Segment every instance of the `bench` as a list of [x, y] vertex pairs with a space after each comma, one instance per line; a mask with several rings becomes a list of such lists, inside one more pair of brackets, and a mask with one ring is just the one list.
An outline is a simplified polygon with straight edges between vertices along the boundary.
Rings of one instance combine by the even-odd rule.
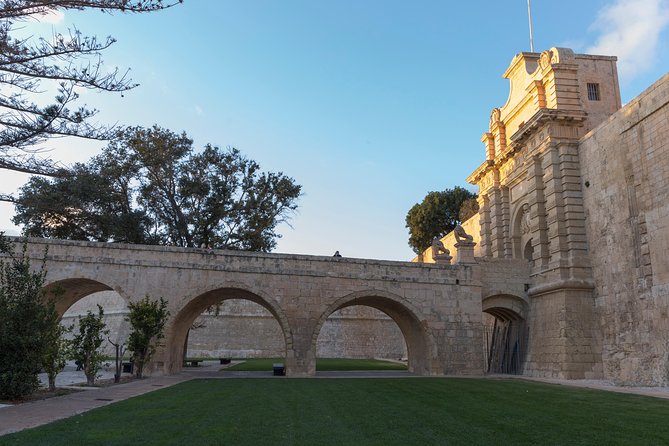
[[200, 362], [203, 362], [200, 360], [193, 360], [189, 359], [185, 361], [187, 366], [194, 367], [198, 367]]
[[273, 375], [276, 376], [284, 376], [285, 374], [285, 367], [283, 363], [273, 363]]
[[220, 362], [221, 365], [226, 364], [230, 364], [231, 362], [231, 358], [219, 358]]

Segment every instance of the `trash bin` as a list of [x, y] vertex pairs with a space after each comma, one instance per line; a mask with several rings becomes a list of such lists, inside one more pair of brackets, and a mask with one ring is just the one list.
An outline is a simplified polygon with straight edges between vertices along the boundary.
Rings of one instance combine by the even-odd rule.
[[273, 366], [273, 375], [276, 376], [284, 376], [285, 374], [285, 369], [284, 364], [280, 363], [274, 363]]
[[122, 373], [133, 373], [134, 363], [132, 362], [123, 362], [122, 365]]

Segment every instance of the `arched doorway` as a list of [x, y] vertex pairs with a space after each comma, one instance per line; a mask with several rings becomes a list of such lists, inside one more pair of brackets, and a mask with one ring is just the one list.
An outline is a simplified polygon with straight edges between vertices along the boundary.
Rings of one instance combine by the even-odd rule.
[[527, 304], [521, 298], [510, 295], [494, 295], [483, 300], [484, 347], [484, 372], [491, 374], [522, 374], [527, 350], [529, 331], [526, 323], [527, 311]]
[[279, 309], [278, 305], [269, 298], [261, 296], [242, 287], [236, 286], [232, 287], [223, 287], [205, 292], [189, 300], [187, 304], [179, 311], [172, 321], [168, 332], [166, 345], [167, 361], [166, 368], [168, 373], [173, 373], [181, 369], [188, 343], [189, 334], [195, 321], [204, 314], [206, 316], [215, 306], [224, 305], [220, 308], [231, 309], [238, 308], [245, 309], [245, 305], [238, 306], [226, 304], [227, 301], [237, 302], [246, 301], [260, 306], [275, 319], [280, 329], [278, 335], [282, 337], [281, 348], [281, 355], [286, 356], [288, 351], [292, 346], [292, 337], [286, 318]]
[[323, 314], [316, 325], [312, 342], [313, 351], [317, 350], [318, 340], [321, 330], [328, 319], [333, 313], [346, 308], [357, 306], [370, 307], [380, 311], [392, 319], [399, 329], [405, 341], [409, 371], [419, 375], [431, 375], [439, 373], [436, 358], [434, 341], [424, 327], [409, 303], [401, 297], [380, 291], [364, 291], [351, 294], [340, 299], [329, 307]]

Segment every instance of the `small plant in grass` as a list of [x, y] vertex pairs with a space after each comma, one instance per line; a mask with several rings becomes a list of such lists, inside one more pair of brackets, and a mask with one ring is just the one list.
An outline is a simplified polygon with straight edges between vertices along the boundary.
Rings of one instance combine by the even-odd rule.
[[152, 300], [148, 295], [137, 302], [129, 303], [129, 313], [126, 319], [131, 323], [132, 329], [128, 342], [128, 350], [132, 352], [132, 356], [135, 364], [135, 372], [137, 378], [142, 378], [145, 365], [148, 363], [155, 352], [160, 341], [164, 336], [164, 327], [169, 315], [167, 308], [167, 303], [162, 297], [158, 300]]
[[81, 363], [87, 380], [87, 385], [94, 385], [95, 380], [105, 358], [101, 351], [101, 346], [105, 336], [110, 332], [105, 329], [105, 323], [103, 319], [104, 313], [102, 307], [98, 304], [98, 313], [96, 316], [90, 309], [85, 316], [79, 318], [79, 323], [78, 332], [72, 340], [72, 348], [73, 358]]

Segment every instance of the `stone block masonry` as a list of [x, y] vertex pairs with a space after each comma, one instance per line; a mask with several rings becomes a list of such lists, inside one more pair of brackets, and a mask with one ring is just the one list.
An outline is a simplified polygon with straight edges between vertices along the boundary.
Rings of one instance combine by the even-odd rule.
[[112, 290], [129, 303], [146, 295], [166, 298], [171, 316], [166, 329], [165, 346], [157, 354], [152, 368], [155, 373], [170, 373], [181, 370], [185, 338], [193, 322], [210, 306], [231, 299], [241, 299], [259, 304], [272, 315], [280, 327], [285, 347], [284, 354], [287, 374], [293, 376], [310, 376], [315, 373], [318, 339], [331, 315], [339, 310], [361, 306], [379, 310], [392, 319], [403, 335], [410, 371], [420, 375], [440, 375], [445, 373], [475, 375], [481, 374], [483, 369], [481, 326], [481, 273], [479, 265], [425, 265], [416, 263], [325, 257], [272, 254], [36, 239], [29, 239], [28, 252], [32, 259], [41, 259], [47, 246], [47, 292], [56, 286], [65, 290], [56, 304], [61, 314], [82, 298], [96, 292]]
[[585, 223], [595, 283], [597, 326], [601, 335], [604, 378], [625, 385], [669, 385], [669, 208], [669, 73], [582, 139], [579, 147], [585, 209]]

